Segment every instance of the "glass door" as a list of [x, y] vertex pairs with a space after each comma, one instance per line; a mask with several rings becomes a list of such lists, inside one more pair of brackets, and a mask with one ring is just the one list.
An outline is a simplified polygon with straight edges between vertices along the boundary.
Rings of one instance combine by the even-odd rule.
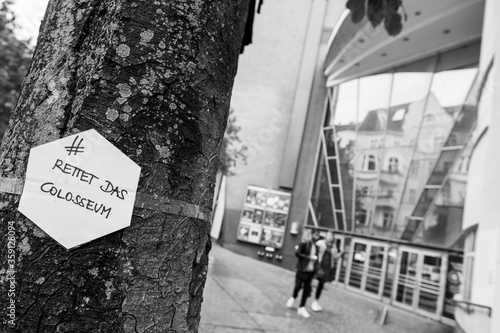
[[395, 287], [396, 291], [394, 293], [395, 301], [401, 305], [407, 306], [411, 309], [413, 307], [415, 290], [417, 286], [417, 281], [416, 274], [418, 259], [418, 253], [407, 251], [403, 251], [400, 255], [399, 263], [397, 271], [397, 275]]
[[350, 264], [348, 272], [347, 285], [348, 288], [353, 289], [374, 297], [381, 298], [382, 296], [385, 275], [387, 254], [387, 245], [367, 241], [355, 240], [354, 239], [351, 253], [350, 254]]
[[350, 265], [348, 281], [348, 286], [357, 289], [361, 289], [362, 285], [363, 275], [365, 268], [366, 256], [368, 245], [363, 243], [354, 242], [353, 246], [353, 250], [351, 252]]
[[396, 283], [394, 284], [393, 297], [394, 304], [431, 317], [438, 318], [441, 310], [444, 296], [445, 276], [445, 264], [446, 258], [444, 254], [427, 252], [415, 249], [400, 249], [400, 253], [396, 275]]
[[384, 272], [386, 264], [386, 258], [387, 246], [375, 245], [371, 245], [369, 251], [369, 256], [367, 261], [366, 278], [364, 288], [365, 292], [378, 296], [382, 296], [383, 287], [383, 283], [382, 281], [385, 274]]
[[340, 284], [346, 284], [346, 278], [348, 269], [349, 259], [348, 254], [350, 253], [351, 243], [352, 239], [349, 237], [344, 237], [346, 238], [342, 238], [343, 248], [343, 250], [346, 254], [338, 261], [339, 265], [336, 267], [339, 267], [336, 278], [338, 278], [334, 281], [336, 281]]
[[[334, 261], [333, 274], [333, 278], [334, 276], [333, 282], [340, 282], [340, 277], [342, 270], [345, 275], [345, 268], [343, 271], [342, 269], [345, 261], [342, 257], [340, 257]], [[335, 245], [338, 251], [340, 252], [345, 251], [344, 248], [344, 236], [336, 235], [335, 238]]]
[[439, 309], [442, 304], [442, 296], [444, 292], [444, 278], [445, 270], [443, 266], [444, 259], [439, 255], [423, 254], [422, 265], [422, 271], [420, 277], [419, 294], [418, 296], [417, 309], [425, 313], [430, 313], [437, 314]]

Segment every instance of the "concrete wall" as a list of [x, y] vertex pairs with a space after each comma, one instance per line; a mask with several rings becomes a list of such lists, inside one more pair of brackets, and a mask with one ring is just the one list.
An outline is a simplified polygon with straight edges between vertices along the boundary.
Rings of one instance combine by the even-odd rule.
[[[276, 0], [264, 2], [261, 13], [255, 16], [253, 44], [247, 46], [240, 58], [232, 99], [232, 106], [237, 117], [237, 125], [241, 126], [240, 138], [248, 148], [248, 159], [246, 165], [239, 163], [236, 169], [236, 175], [228, 178], [226, 209], [222, 234], [222, 241], [225, 247], [239, 253], [257, 257], [256, 253], [261, 246], [236, 241], [237, 230], [247, 186], [254, 185], [269, 188], [280, 189], [280, 178], [285, 162], [285, 150], [290, 154], [289, 135], [302, 137], [302, 145], [295, 148], [299, 161], [296, 179], [293, 189], [292, 205], [287, 226], [283, 261], [277, 264], [291, 268], [295, 265], [294, 246], [300, 239], [300, 235], [291, 237], [288, 230], [292, 221], [304, 222], [307, 211], [307, 204], [313, 171], [326, 90], [321, 68], [323, 63], [329, 36], [345, 4], [324, 0]], [[297, 112], [302, 112], [302, 119], [297, 127]], [[305, 94], [304, 90], [307, 85], [313, 90]], [[311, 35], [315, 39], [311, 43]]]
[[227, 207], [231, 210], [241, 210], [247, 185], [253, 185], [277, 188], [280, 168], [289, 124], [304, 41], [307, 29], [310, 1], [296, 0], [265, 1], [260, 14], [255, 15], [253, 43], [245, 48], [244, 54], [240, 55], [239, 66], [234, 86], [231, 104], [237, 118], [237, 124], [241, 126], [240, 137], [249, 150], [247, 164], [237, 164], [236, 175], [229, 178]]
[[264, 2], [260, 13], [255, 16], [253, 36], [253, 43], [246, 47], [244, 53], [240, 55], [238, 71], [233, 90], [231, 105], [235, 112], [237, 125], [242, 127], [239, 133], [242, 143], [248, 147], [247, 164], [239, 163], [235, 169], [236, 175], [228, 177], [226, 208], [223, 225], [222, 236], [224, 246], [238, 253], [256, 256], [259, 246], [236, 241], [237, 230], [244, 199], [248, 185], [278, 189], [279, 174], [284, 153], [302, 55], [307, 29], [311, 1], [297, 0], [276, 0]]

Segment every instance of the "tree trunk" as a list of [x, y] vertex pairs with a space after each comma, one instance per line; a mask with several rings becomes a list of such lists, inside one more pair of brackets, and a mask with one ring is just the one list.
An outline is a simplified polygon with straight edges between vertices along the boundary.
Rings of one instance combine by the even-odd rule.
[[[91, 0], [51, 0], [41, 27], [38, 44], [18, 102], [2, 145], [0, 189], [0, 298], [1, 332], [197, 332], [210, 244], [210, 214], [219, 144], [223, 137], [249, 0], [157, 0], [115, 1]], [[14, 185], [23, 183], [30, 148], [92, 128], [98, 131], [142, 168], [137, 197], [146, 208], [135, 208], [131, 226], [71, 250], [66, 250], [17, 211], [20, 196]], [[171, 212], [161, 203], [172, 199], [184, 207], [194, 207], [202, 211], [200, 219], [187, 214]], [[15, 300], [15, 320], [10, 316], [11, 299]]]

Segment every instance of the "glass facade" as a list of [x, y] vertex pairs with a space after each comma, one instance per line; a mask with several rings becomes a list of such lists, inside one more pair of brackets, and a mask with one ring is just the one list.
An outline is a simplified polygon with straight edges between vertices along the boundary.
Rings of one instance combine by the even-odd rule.
[[[475, 82], [478, 59], [469, 59], [467, 63], [453, 56], [453, 51], [403, 66], [388, 72], [359, 78], [339, 84], [331, 89], [331, 106], [326, 113], [319, 152], [317, 169], [312, 191], [309, 219], [316, 217], [314, 222], [308, 220], [308, 225], [365, 235], [405, 240], [428, 245], [445, 246], [452, 243], [461, 231], [461, 224], [469, 149], [467, 139], [477, 117], [474, 97], [478, 88]], [[348, 282], [355, 285], [360, 283], [354, 273]]]

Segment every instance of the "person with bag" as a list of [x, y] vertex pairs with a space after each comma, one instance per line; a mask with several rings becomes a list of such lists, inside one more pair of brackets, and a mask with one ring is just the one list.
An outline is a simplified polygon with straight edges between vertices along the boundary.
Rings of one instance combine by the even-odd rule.
[[302, 289], [302, 295], [297, 313], [299, 315], [305, 318], [309, 318], [310, 316], [305, 307], [306, 306], [307, 298], [311, 295], [312, 289], [311, 285], [316, 270], [318, 266], [318, 248], [316, 243], [319, 239], [319, 231], [313, 231], [311, 235], [311, 230], [305, 228], [303, 236], [303, 240], [296, 248], [295, 254], [298, 259], [296, 269], [295, 283], [292, 296], [285, 305], [289, 308], [293, 307], [294, 302], [297, 297], [300, 290]]
[[319, 250], [318, 256], [319, 260], [319, 266], [316, 272], [315, 276], [318, 281], [318, 284], [316, 289], [315, 298], [311, 305], [311, 309], [315, 312], [323, 311], [321, 305], [320, 307], [319, 301], [325, 282], [329, 282], [333, 281], [335, 272], [334, 269], [335, 261], [342, 256], [344, 252], [338, 250], [335, 244], [335, 240], [333, 232], [328, 231], [325, 239], [318, 240], [316, 244]]

